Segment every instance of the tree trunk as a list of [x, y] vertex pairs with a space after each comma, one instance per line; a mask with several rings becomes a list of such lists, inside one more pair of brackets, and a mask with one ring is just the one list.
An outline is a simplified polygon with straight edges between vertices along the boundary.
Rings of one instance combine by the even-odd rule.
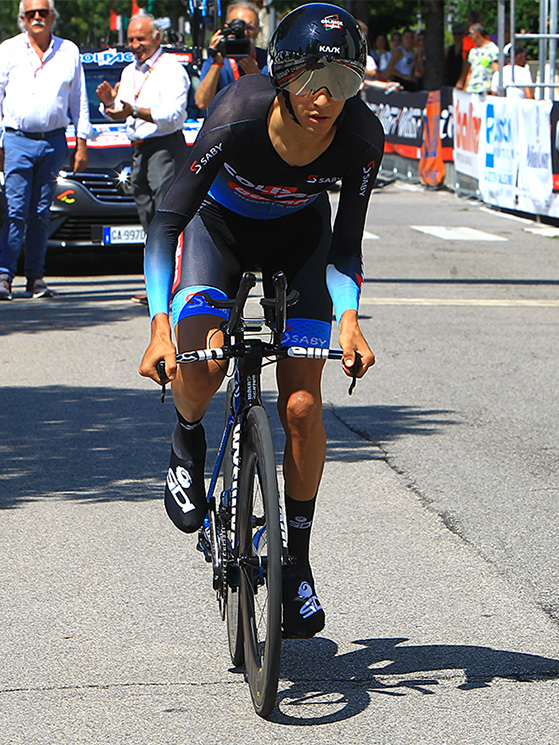
[[425, 46], [426, 54], [423, 87], [427, 90], [436, 90], [442, 87], [444, 79], [444, 29], [445, 7], [444, 0], [424, 0], [425, 16]]

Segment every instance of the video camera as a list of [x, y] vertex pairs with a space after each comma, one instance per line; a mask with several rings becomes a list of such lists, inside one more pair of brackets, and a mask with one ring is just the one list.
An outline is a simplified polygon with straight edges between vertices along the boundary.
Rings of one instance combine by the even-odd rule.
[[236, 59], [246, 58], [251, 54], [251, 40], [244, 35], [247, 28], [247, 23], [243, 20], [239, 18], [235, 18], [229, 24], [225, 24], [221, 30], [224, 37], [219, 43], [216, 51], [220, 53], [225, 57]]

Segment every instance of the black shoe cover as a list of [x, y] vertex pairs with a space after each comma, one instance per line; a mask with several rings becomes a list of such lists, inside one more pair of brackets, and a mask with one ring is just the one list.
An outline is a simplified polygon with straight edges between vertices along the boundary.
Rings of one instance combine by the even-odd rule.
[[[206, 446], [204, 430], [201, 425], [184, 436], [178, 422], [172, 436], [172, 446], [170, 462], [166, 480], [164, 501], [167, 514], [177, 528], [184, 532], [189, 533], [197, 531], [203, 523], [207, 510], [204, 477]], [[191, 443], [189, 448], [183, 443], [187, 437]]]
[[325, 614], [315, 593], [313, 576], [310, 567], [286, 566], [283, 570], [283, 638], [298, 638], [305, 639], [313, 636], [324, 628], [325, 622]]

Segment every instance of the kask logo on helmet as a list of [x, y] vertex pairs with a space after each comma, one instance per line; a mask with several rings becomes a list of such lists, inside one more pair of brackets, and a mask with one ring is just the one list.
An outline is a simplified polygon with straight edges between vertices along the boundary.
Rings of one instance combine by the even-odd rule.
[[332, 30], [339, 29], [343, 28], [343, 21], [340, 20], [338, 15], [332, 15], [321, 19], [321, 22], [324, 26], [327, 31]]

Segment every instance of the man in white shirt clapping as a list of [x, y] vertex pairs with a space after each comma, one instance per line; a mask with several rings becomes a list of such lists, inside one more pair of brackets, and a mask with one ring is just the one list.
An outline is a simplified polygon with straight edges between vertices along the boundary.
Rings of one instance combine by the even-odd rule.
[[[133, 145], [132, 171], [131, 175], [134, 197], [142, 226], [146, 232], [155, 213], [178, 171], [186, 159], [187, 148], [183, 133], [183, 127], [187, 117], [186, 106], [190, 81], [184, 68], [172, 55], [164, 53], [160, 45], [161, 37], [154, 18], [149, 15], [136, 15], [130, 21], [127, 32], [128, 46], [137, 59], [123, 70], [119, 84], [114, 88], [105, 80], [99, 85], [96, 92], [106, 116], [115, 121], [126, 120], [126, 131]], [[146, 295], [132, 298], [147, 305]]]
[[86, 142], [90, 129], [88, 103], [79, 50], [73, 42], [55, 36], [52, 32], [57, 16], [53, 0], [22, 0], [19, 7], [18, 23], [23, 33], [0, 44], [0, 120], [2, 131], [0, 154], [0, 170], [4, 170], [6, 213], [0, 235], [0, 300], [12, 300], [12, 283], [23, 244], [25, 239], [25, 269], [27, 294], [35, 298], [52, 296], [54, 292], [48, 288], [43, 278], [50, 218], [50, 205], [53, 197], [57, 176], [67, 154], [65, 131], [69, 123], [68, 110], [76, 130], [76, 147], [72, 156], [72, 166], [75, 173], [87, 168]]

